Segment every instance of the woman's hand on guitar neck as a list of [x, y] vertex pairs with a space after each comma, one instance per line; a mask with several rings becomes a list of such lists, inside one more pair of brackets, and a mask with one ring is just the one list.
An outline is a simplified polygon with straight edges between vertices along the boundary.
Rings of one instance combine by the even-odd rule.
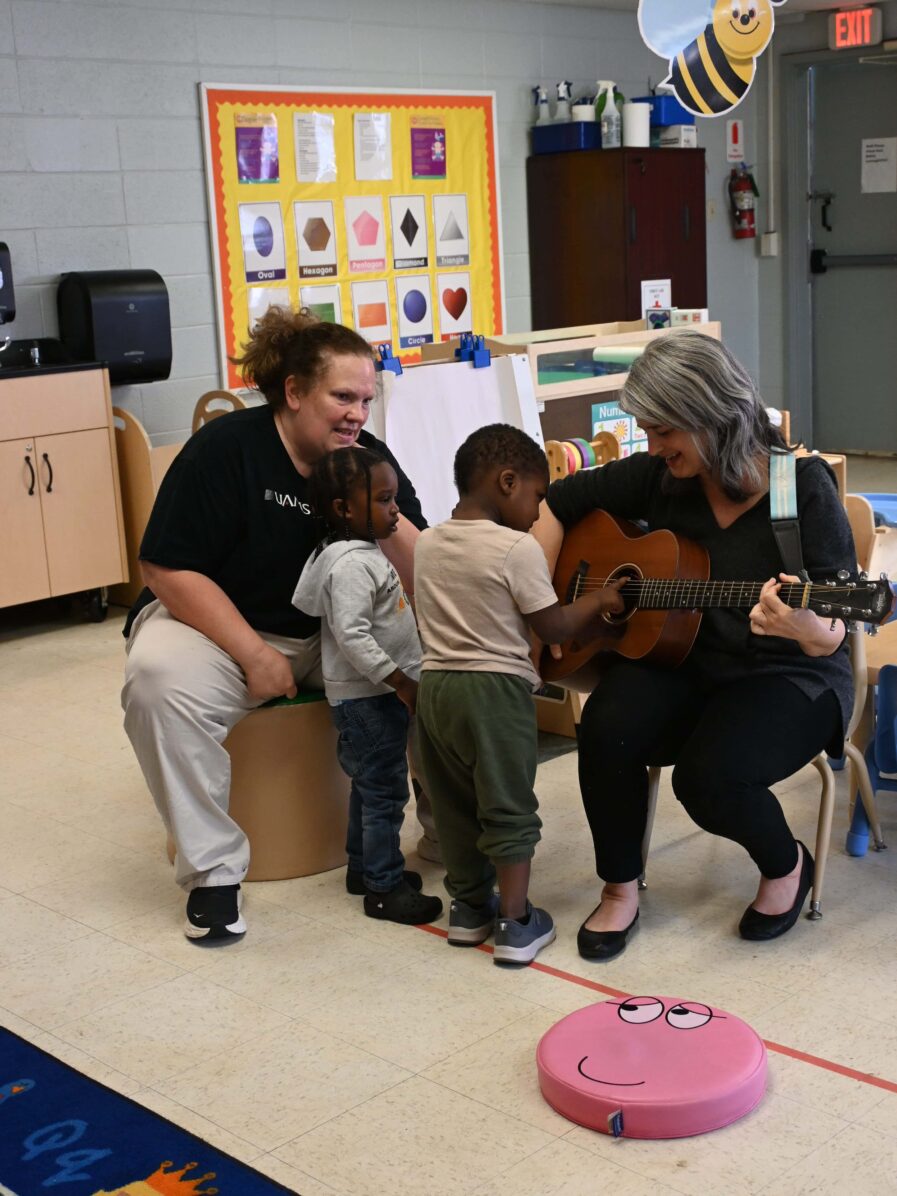
[[807, 656], [826, 656], [831, 654], [843, 643], [846, 627], [840, 623], [831, 631], [830, 622], [808, 609], [789, 607], [778, 597], [782, 582], [799, 584], [801, 579], [795, 576], [781, 573], [777, 582], [774, 577], [763, 585], [758, 603], [749, 611], [750, 625], [753, 633], [762, 636], [774, 636], [795, 640]]

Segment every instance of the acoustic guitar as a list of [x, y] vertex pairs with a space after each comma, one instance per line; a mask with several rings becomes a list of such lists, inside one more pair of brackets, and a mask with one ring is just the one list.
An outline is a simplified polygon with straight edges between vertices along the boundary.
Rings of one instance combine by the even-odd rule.
[[[613, 580], [627, 579], [620, 592], [626, 607], [623, 613], [603, 615], [601, 631], [595, 638], [583, 642], [569, 641], [561, 646], [561, 659], [554, 658], [546, 646], [541, 659], [541, 675], [546, 682], [562, 684], [565, 688], [591, 692], [611, 653], [663, 667], [676, 667], [688, 656], [699, 630], [702, 610], [712, 608], [750, 609], [758, 601], [764, 581], [733, 581], [709, 580], [710, 562], [706, 549], [665, 529], [646, 533], [633, 524], [597, 509], [567, 531], [552, 579], [559, 601], [564, 605]], [[788, 606], [808, 608], [825, 617], [877, 624], [888, 618], [895, 602], [888, 579], [850, 581], [845, 573], [822, 583], [783, 583], [778, 597]]]

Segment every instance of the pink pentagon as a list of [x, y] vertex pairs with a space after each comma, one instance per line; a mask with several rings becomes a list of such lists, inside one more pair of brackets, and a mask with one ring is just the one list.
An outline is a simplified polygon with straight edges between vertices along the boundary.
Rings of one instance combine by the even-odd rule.
[[379, 222], [369, 211], [362, 211], [353, 222], [353, 228], [359, 246], [371, 246], [376, 244], [380, 226]]
[[621, 1137], [654, 1139], [690, 1136], [725, 1126], [745, 1115], [761, 1101], [766, 1087], [767, 1059], [765, 1045], [752, 1028], [732, 1014], [692, 1001], [663, 997], [633, 997], [593, 1004], [562, 1019], [546, 1032], [537, 1047], [537, 1065], [542, 1095], [555, 1110], [576, 1123], [604, 1133], [615, 1132], [613, 1119], [620, 1114], [615, 1127]]

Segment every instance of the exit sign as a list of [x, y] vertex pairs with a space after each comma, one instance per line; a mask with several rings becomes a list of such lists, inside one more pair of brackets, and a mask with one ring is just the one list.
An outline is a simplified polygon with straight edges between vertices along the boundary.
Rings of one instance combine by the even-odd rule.
[[829, 16], [829, 48], [835, 50], [876, 45], [882, 41], [882, 15], [880, 9], [873, 7], [865, 7], [839, 11]]

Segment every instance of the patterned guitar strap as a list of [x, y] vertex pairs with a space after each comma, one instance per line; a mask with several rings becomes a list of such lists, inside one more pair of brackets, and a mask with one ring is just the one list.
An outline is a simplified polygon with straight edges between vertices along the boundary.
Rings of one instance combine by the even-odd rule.
[[771, 525], [779, 550], [785, 572], [797, 576], [806, 581], [810, 580], [804, 568], [801, 545], [800, 530], [797, 508], [795, 458], [793, 453], [771, 451], [769, 459], [770, 507]]

